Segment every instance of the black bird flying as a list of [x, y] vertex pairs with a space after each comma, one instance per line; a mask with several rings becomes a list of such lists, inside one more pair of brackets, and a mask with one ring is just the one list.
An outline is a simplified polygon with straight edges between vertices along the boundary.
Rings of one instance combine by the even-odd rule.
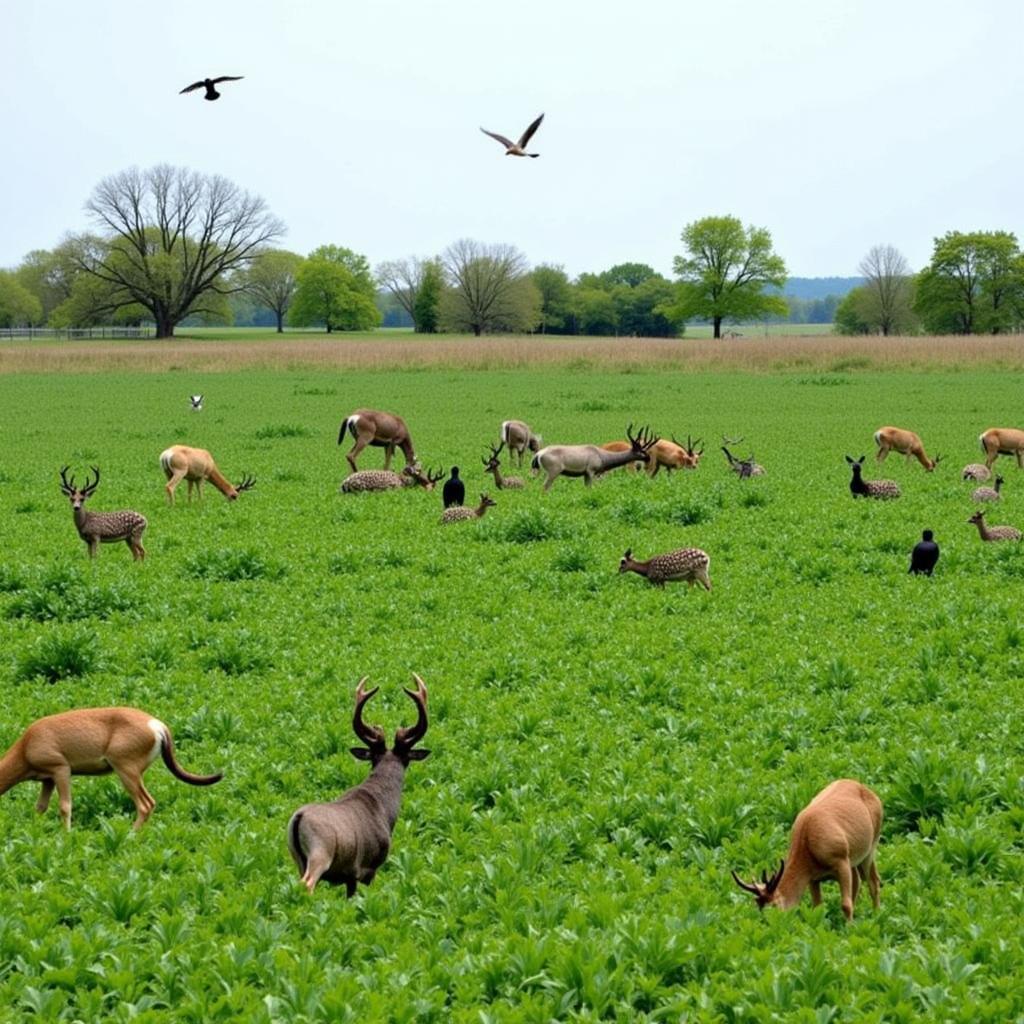
[[923, 574], [931, 576], [940, 554], [939, 548], [933, 539], [933, 530], [923, 530], [922, 539], [913, 549], [909, 574]]
[[205, 88], [204, 100], [215, 101], [220, 97], [220, 93], [213, 87], [217, 84], [228, 81], [234, 81], [241, 80], [245, 76], [222, 76], [212, 79], [208, 78], [194, 83], [181, 90], [179, 94], [188, 93], [201, 88]]

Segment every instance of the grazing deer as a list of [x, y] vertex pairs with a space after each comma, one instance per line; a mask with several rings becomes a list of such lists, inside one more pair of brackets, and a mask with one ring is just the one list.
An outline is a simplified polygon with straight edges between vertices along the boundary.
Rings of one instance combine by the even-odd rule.
[[502, 442], [498, 447], [490, 445], [490, 458], [482, 457], [482, 462], [485, 468], [485, 472], [492, 474], [496, 486], [499, 490], [506, 489], [521, 489], [525, 487], [525, 481], [519, 477], [506, 477], [501, 474], [499, 455], [506, 442]]
[[357, 883], [370, 884], [389, 853], [392, 834], [399, 812], [405, 773], [410, 761], [425, 759], [430, 751], [414, 748], [427, 732], [427, 690], [422, 679], [413, 672], [418, 690], [404, 690], [416, 705], [418, 716], [415, 726], [398, 728], [390, 752], [382, 728], [364, 724], [362, 717], [363, 708], [379, 688], [365, 691], [365, 676], [357, 686], [352, 729], [365, 746], [350, 749], [353, 757], [371, 762], [372, 770], [368, 778], [330, 803], [312, 803], [299, 808], [290, 819], [287, 830], [289, 850], [301, 874], [301, 880], [311, 894], [321, 879], [333, 885], [345, 884], [348, 898], [355, 896]]
[[74, 523], [81, 539], [87, 543], [90, 558], [95, 558], [100, 543], [126, 542], [132, 553], [133, 560], [144, 560], [146, 552], [142, 544], [142, 536], [147, 526], [147, 519], [139, 513], [129, 510], [101, 513], [84, 510], [84, 502], [92, 495], [99, 483], [100, 473], [98, 467], [91, 467], [96, 477], [91, 483], [87, 474], [85, 485], [81, 488], [76, 487], [74, 477], [69, 480], [66, 475], [70, 466], [65, 466], [60, 470], [61, 490], [69, 499], [73, 510]]
[[976, 502], [992, 502], [1001, 500], [1001, 487], [1004, 482], [1003, 478], [997, 475], [994, 484], [994, 488], [986, 487], [980, 487], [975, 489], [972, 494], [972, 500]]
[[857, 460], [853, 460], [849, 455], [844, 456], [852, 471], [852, 478], [850, 484], [850, 490], [854, 498], [865, 497], [886, 500], [899, 498], [902, 494], [896, 481], [884, 480], [865, 481], [862, 477], [862, 469], [865, 459], [863, 455]]
[[446, 524], [482, 518], [488, 508], [495, 507], [497, 503], [486, 494], [481, 494], [480, 504], [474, 508], [463, 506], [454, 506], [445, 509], [440, 520], [441, 524]]
[[920, 438], [915, 432], [890, 426], [885, 426], [876, 431], [873, 436], [878, 449], [876, 456], [876, 462], [883, 462], [891, 450], [904, 455], [908, 461], [913, 457], [919, 461], [926, 471], [931, 473], [941, 460], [943, 456], [937, 454], [934, 460], [928, 458]]
[[787, 856], [770, 880], [763, 871], [761, 882], [744, 883], [733, 870], [734, 881], [744, 890], [755, 895], [759, 910], [769, 905], [785, 911], [798, 905], [805, 890], [810, 887], [813, 906], [821, 904], [820, 883], [831, 878], [839, 882], [844, 916], [851, 921], [861, 879], [868, 883], [874, 908], [880, 907], [880, 880], [875, 861], [883, 817], [882, 802], [869, 788], [852, 779], [840, 779], [827, 786], [799, 813], [794, 823]]
[[962, 479], [977, 482], [984, 482], [989, 480], [992, 474], [990, 469], [986, 465], [974, 463], [966, 465], [962, 471]]
[[402, 450], [407, 465], [418, 467], [418, 463], [405, 421], [397, 415], [376, 410], [358, 409], [342, 422], [337, 443], [342, 444], [348, 432], [356, 441], [346, 458], [353, 472], [359, 471], [355, 460], [366, 446], [383, 447], [385, 451], [384, 469], [388, 471], [396, 447]]
[[982, 541], [989, 542], [1008, 540], [1019, 541], [1022, 537], [1021, 531], [1014, 527], [1006, 525], [988, 527], [984, 521], [984, 512], [979, 510], [966, 522], [977, 526]]
[[686, 581], [690, 587], [699, 582], [709, 593], [712, 588], [709, 576], [709, 567], [710, 559], [706, 552], [695, 548], [683, 548], [661, 555], [657, 555], [646, 561], [633, 559], [631, 549], [627, 549], [620, 562], [619, 573], [634, 572], [646, 578], [653, 585], [664, 588], [665, 582]]
[[174, 445], [162, 452], [159, 458], [160, 464], [168, 480], [165, 489], [169, 503], [175, 504], [175, 489], [184, 478], [188, 485], [188, 500], [191, 501], [194, 484], [198, 500], [202, 499], [202, 483], [207, 480], [232, 502], [242, 493], [255, 487], [255, 479], [246, 474], [237, 485], [232, 485], [219, 471], [209, 451], [184, 445]]
[[143, 826], [155, 807], [155, 801], [144, 786], [142, 776], [159, 753], [175, 778], [192, 785], [205, 786], [218, 782], [223, 774], [200, 776], [185, 771], [176, 761], [171, 733], [167, 726], [144, 711], [129, 707], [104, 707], [73, 710], [41, 718], [31, 724], [0, 760], [0, 795], [23, 781], [40, 781], [43, 787], [35, 807], [39, 813], [45, 812], [55, 787], [58, 794], [61, 818], [66, 829], [71, 827], [71, 776], [116, 773], [135, 804], [138, 813], [133, 827], [137, 830]]
[[340, 488], [343, 493], [374, 492], [420, 486], [430, 492], [445, 475], [442, 469], [435, 474], [431, 469], [425, 474], [417, 467], [405, 466], [400, 474], [387, 470], [364, 470], [353, 473], [343, 480]]
[[558, 476], [583, 477], [586, 485], [591, 486], [594, 478], [620, 466], [633, 462], [647, 463], [650, 458], [650, 450], [660, 438], [648, 434], [647, 428], [643, 428], [636, 437], [632, 436], [632, 423], [626, 431], [630, 446], [629, 451], [609, 452], [596, 445], [583, 445], [569, 446], [559, 445], [545, 447], [535, 454], [531, 464], [534, 469], [542, 468], [548, 476], [543, 487], [545, 492], [549, 490]]
[[990, 428], [979, 436], [979, 441], [986, 456], [986, 467], [990, 469], [998, 455], [1010, 455], [1015, 456], [1018, 468], [1024, 468], [1024, 431], [1010, 428]]
[[500, 433], [500, 441], [508, 446], [510, 457], [514, 454], [518, 459], [517, 465], [521, 468], [523, 456], [526, 450], [536, 453], [541, 449], [542, 437], [534, 433], [524, 421], [511, 420], [502, 422]]
[[191, 411], [197, 412], [202, 411], [203, 405], [203, 395], [199, 394], [195, 395], [189, 395]]
[[721, 448], [727, 459], [731, 471], [735, 472], [742, 478], [747, 478], [755, 476], [762, 476], [766, 474], [764, 467], [756, 462], [752, 453], [745, 459], [738, 459], [730, 452], [728, 446], [741, 444], [744, 438], [731, 439], [723, 435], [723, 444]]

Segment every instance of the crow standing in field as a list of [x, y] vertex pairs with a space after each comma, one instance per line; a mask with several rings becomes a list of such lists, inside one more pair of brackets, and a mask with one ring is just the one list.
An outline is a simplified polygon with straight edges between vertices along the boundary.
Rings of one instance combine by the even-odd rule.
[[245, 76], [221, 76], [213, 79], [208, 78], [196, 82], [181, 90], [179, 94], [184, 94], [201, 88], [205, 88], [205, 92], [204, 99], [208, 101], [215, 101], [222, 95], [213, 87], [221, 82], [241, 80]]
[[931, 576], [940, 554], [939, 547], [933, 540], [933, 532], [929, 530], [923, 530], [922, 539], [913, 549], [909, 574], [923, 574]]
[[443, 489], [443, 502], [445, 508], [464, 505], [465, 489], [463, 481], [459, 477], [459, 470], [457, 466], [452, 466], [449, 479], [445, 483]]

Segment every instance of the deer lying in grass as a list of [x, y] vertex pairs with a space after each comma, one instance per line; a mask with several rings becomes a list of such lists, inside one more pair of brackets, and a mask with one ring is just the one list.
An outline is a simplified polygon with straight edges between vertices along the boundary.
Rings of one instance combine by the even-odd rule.
[[403, 419], [397, 415], [377, 410], [359, 409], [348, 416], [341, 424], [337, 444], [342, 445], [347, 432], [355, 439], [355, 444], [346, 457], [353, 473], [359, 471], [355, 460], [365, 447], [383, 447], [385, 451], [384, 469], [388, 471], [396, 448], [401, 448], [408, 466], [419, 468], [408, 429]]
[[895, 481], [883, 480], [865, 481], [862, 477], [862, 467], [866, 457], [862, 455], [858, 460], [854, 460], [846, 454], [846, 461], [850, 466], [853, 474], [850, 484], [850, 490], [854, 498], [865, 497], [886, 500], [899, 498], [901, 494], [899, 486]]
[[444, 510], [440, 521], [442, 525], [482, 518], [488, 508], [495, 507], [497, 503], [485, 494], [481, 494], [480, 504], [475, 508], [464, 506], [452, 506]]
[[417, 467], [406, 466], [400, 474], [387, 470], [364, 470], [353, 473], [343, 480], [340, 488], [343, 493], [373, 492], [419, 486], [431, 492], [438, 482], [445, 477], [443, 470], [436, 473], [429, 471], [425, 474]]
[[1004, 482], [1003, 477], [997, 475], [994, 483], [994, 487], [980, 487], [975, 489], [972, 494], [972, 500], [976, 502], [993, 502], [1001, 500], [1001, 488]]
[[365, 676], [357, 686], [353, 730], [365, 746], [350, 749], [354, 757], [371, 762], [372, 772], [365, 781], [348, 790], [333, 802], [308, 804], [298, 809], [289, 821], [287, 832], [289, 849], [301, 874], [301, 880], [311, 894], [321, 878], [330, 884], [345, 884], [349, 898], [355, 895], [357, 883], [369, 885], [389, 854], [391, 838], [399, 812], [405, 772], [410, 761], [426, 759], [430, 751], [414, 748], [427, 731], [427, 690], [422, 679], [414, 673], [417, 690], [404, 690], [417, 706], [418, 717], [415, 725], [397, 729], [391, 751], [387, 749], [385, 735], [381, 727], [366, 725], [362, 719], [363, 708], [379, 688], [365, 691]]
[[176, 761], [171, 733], [167, 726], [144, 711], [128, 707], [105, 707], [73, 710], [41, 718], [30, 725], [0, 761], [0, 795], [23, 781], [40, 781], [43, 787], [35, 807], [39, 813], [45, 812], [55, 787], [58, 794], [61, 818], [66, 829], [71, 827], [71, 800], [70, 781], [72, 775], [100, 775], [116, 772], [135, 804], [138, 813], [133, 828], [139, 830], [157, 805], [143, 784], [142, 775], [159, 753], [175, 778], [192, 785], [205, 786], [218, 782], [223, 774], [200, 776], [185, 771]]
[[1014, 527], [1006, 525], [988, 527], [984, 521], [984, 512], [979, 510], [966, 522], [977, 526], [982, 541], [993, 542], [1008, 540], [1019, 541], [1022, 537], [1021, 531]]
[[906, 456], [908, 461], [915, 457], [928, 472], [933, 471], [943, 457], [937, 454], [934, 460], [928, 458], [920, 438], [915, 432], [890, 426], [885, 426], [876, 431], [873, 436], [878, 449], [876, 456], [876, 461], [883, 462], [891, 450]]
[[788, 854], [770, 880], [763, 871], [761, 882], [744, 883], [733, 870], [732, 875], [738, 886], [755, 896], [759, 910], [769, 905], [784, 911], [797, 906], [805, 890], [810, 886], [812, 903], [816, 907], [821, 903], [820, 882], [834, 878], [840, 885], [843, 912], [849, 922], [852, 918], [861, 880], [867, 881], [875, 909], [879, 907], [880, 880], [874, 860], [883, 820], [883, 808], [880, 800], [869, 788], [852, 779], [842, 779], [833, 782], [819, 793], [798, 815], [794, 823]]
[[525, 487], [525, 481], [519, 477], [506, 477], [501, 474], [499, 456], [504, 446], [504, 441], [497, 448], [490, 444], [490, 458], [482, 457], [482, 462], [485, 468], [485, 472], [492, 474], [496, 486], [499, 490], [506, 489], [521, 489]]
[[999, 455], [1011, 455], [1015, 457], [1019, 468], [1024, 468], [1024, 431], [1011, 428], [990, 428], [979, 436], [979, 442], [983, 451], [986, 455], [986, 467], [990, 469]]
[[983, 482], [987, 481], [991, 478], [992, 474], [990, 469], [982, 464], [973, 463], [965, 466], [962, 471], [962, 479], [977, 482]]
[[683, 548], [661, 555], [657, 555], [646, 561], [633, 559], [631, 549], [627, 549], [620, 562], [619, 573], [634, 572], [647, 578], [650, 583], [663, 588], [666, 582], [686, 581], [690, 587], [699, 582], [709, 593], [712, 589], [709, 573], [710, 558], [704, 551], [694, 548]]
[[92, 467], [96, 477], [91, 483], [87, 474], [85, 485], [81, 488], [76, 487], [74, 477], [68, 480], [66, 473], [70, 467], [66, 466], [60, 470], [61, 490], [70, 500], [75, 524], [81, 539], [87, 543], [90, 558], [95, 558], [100, 543], [126, 542], [131, 551], [134, 560], [144, 560], [146, 552], [142, 544], [142, 536], [147, 526], [147, 519], [139, 513], [129, 510], [101, 513], [84, 510], [84, 502], [92, 495], [99, 483], [100, 473], [98, 467]]
[[728, 445], [736, 445], [742, 442], [744, 438], [733, 439], [723, 436], [723, 444], [721, 449], [726, 457], [731, 471], [735, 472], [742, 478], [766, 475], [764, 467], [756, 462], [752, 453], [745, 459], [737, 459], [729, 450]]
[[635, 438], [632, 434], [631, 423], [626, 431], [630, 446], [628, 451], [618, 452], [609, 452], [596, 445], [550, 446], [541, 449], [534, 457], [531, 464], [534, 469], [543, 469], [547, 475], [543, 491], [548, 491], [558, 476], [583, 477], [586, 485], [591, 486], [594, 478], [608, 471], [633, 462], [647, 463], [650, 458], [649, 452], [660, 438], [648, 435], [647, 428], [643, 428]]
[[255, 487], [255, 480], [246, 474], [238, 485], [232, 485], [219, 471], [209, 451], [184, 445], [173, 445], [160, 454], [160, 464], [168, 480], [165, 489], [169, 503], [175, 504], [175, 490], [183, 478], [188, 483], [188, 500], [191, 501], [194, 484], [198, 499], [202, 499], [202, 483], [207, 480], [231, 501], [236, 500], [240, 494]]
[[517, 464], [521, 468], [524, 452], [528, 450], [534, 453], [540, 450], [542, 439], [540, 435], [534, 433], [524, 421], [510, 420], [502, 422], [500, 432], [500, 441], [508, 446], [511, 462], [511, 455], [516, 455], [518, 460]]

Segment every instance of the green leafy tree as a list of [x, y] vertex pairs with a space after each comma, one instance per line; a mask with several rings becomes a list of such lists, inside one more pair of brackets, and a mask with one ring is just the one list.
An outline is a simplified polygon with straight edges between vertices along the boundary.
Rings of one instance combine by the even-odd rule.
[[30, 290], [20, 283], [13, 272], [0, 270], [0, 327], [16, 327], [40, 324], [43, 318], [42, 304]]
[[240, 276], [240, 282], [246, 293], [254, 299], [258, 305], [272, 311], [276, 319], [277, 333], [282, 333], [285, 316], [294, 296], [297, 285], [297, 272], [302, 263], [302, 256], [289, 251], [270, 249], [258, 254]]
[[724, 321], [739, 322], [777, 314], [785, 317], [789, 308], [781, 293], [765, 291], [769, 288], [781, 290], [785, 283], [787, 274], [784, 260], [773, 251], [771, 237], [767, 229], [750, 226], [745, 229], [739, 219], [729, 216], [703, 218], [686, 226], [681, 236], [688, 255], [675, 257], [674, 268], [680, 279], [672, 314], [680, 320], [701, 319], [712, 322], [715, 338], [721, 338], [721, 326]]
[[288, 315], [289, 323], [297, 327], [323, 325], [328, 333], [338, 330], [367, 330], [377, 326], [381, 321], [381, 314], [376, 305], [376, 292], [366, 259], [350, 250], [335, 246], [323, 246], [311, 253], [297, 270], [297, 286]]
[[414, 329], [417, 333], [434, 333], [439, 330], [440, 320], [440, 307], [444, 286], [443, 272], [439, 260], [434, 259], [424, 262], [423, 269], [412, 310]]
[[845, 295], [835, 310], [834, 323], [834, 329], [837, 334], [850, 336], [873, 333], [875, 329], [869, 321], [868, 316], [869, 297], [864, 285], [853, 289]]
[[618, 315], [614, 301], [610, 292], [601, 288], [582, 286], [577, 287], [575, 298], [575, 317], [580, 333], [595, 336], [611, 336], [618, 334]]
[[530, 272], [530, 276], [540, 295], [540, 327], [541, 333], [553, 332], [558, 333], [565, 327], [572, 313], [573, 291], [570, 281], [563, 267], [559, 265], [540, 264]]
[[487, 245], [468, 239], [462, 239], [449, 246], [441, 257], [448, 285], [441, 302], [441, 321], [448, 330], [469, 331], [478, 336], [485, 333], [530, 331], [537, 325], [540, 315], [541, 295], [529, 276], [526, 258], [515, 247], [503, 244]]

